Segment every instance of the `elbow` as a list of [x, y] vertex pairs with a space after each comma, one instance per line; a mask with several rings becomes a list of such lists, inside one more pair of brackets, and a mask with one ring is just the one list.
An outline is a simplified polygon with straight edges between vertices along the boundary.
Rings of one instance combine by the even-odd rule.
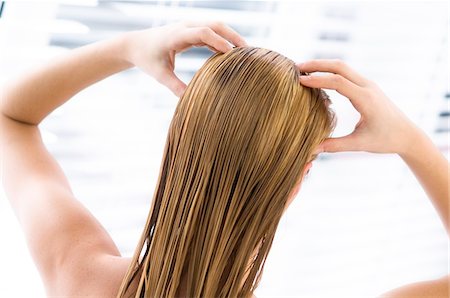
[[28, 125], [37, 126], [41, 121], [35, 118], [32, 113], [25, 113], [21, 107], [21, 100], [12, 95], [12, 92], [8, 90], [8, 86], [5, 86], [1, 92], [0, 97], [0, 115], [2, 118]]

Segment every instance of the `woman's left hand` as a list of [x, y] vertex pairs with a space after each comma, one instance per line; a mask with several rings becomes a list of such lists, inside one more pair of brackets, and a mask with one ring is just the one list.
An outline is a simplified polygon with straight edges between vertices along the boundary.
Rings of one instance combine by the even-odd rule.
[[126, 34], [126, 60], [141, 69], [153, 77], [159, 82], [167, 87], [177, 96], [181, 96], [186, 88], [186, 84], [181, 81], [174, 73], [174, 65], [175, 55], [192, 47], [206, 46], [214, 51], [221, 52], [225, 52], [232, 49], [232, 45], [239, 46], [245, 46], [247, 45], [243, 38], [236, 32], [228, 26], [220, 22], [199, 23], [197, 22], [182, 22], [138, 31], [134, 31]]

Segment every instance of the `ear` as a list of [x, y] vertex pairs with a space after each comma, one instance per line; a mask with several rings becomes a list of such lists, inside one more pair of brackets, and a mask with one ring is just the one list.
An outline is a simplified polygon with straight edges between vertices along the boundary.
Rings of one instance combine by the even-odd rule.
[[302, 178], [302, 182], [304, 178], [308, 173], [310, 169], [311, 169], [313, 165], [312, 161], [311, 161], [307, 163], [303, 172]]
[[293, 190], [292, 190], [285, 208], [285, 211], [287, 208], [297, 195], [301, 188], [301, 185], [304, 179], [304, 178], [312, 166], [312, 162], [309, 162], [305, 167], [301, 178], [297, 183]]
[[308, 173], [312, 166], [312, 162], [308, 162], [310, 163], [307, 163], [303, 171], [302, 177], [300, 181], [299, 180], [295, 187], [292, 193], [292, 196], [295, 197], [298, 193], [301, 187], [301, 185], [305, 177]]

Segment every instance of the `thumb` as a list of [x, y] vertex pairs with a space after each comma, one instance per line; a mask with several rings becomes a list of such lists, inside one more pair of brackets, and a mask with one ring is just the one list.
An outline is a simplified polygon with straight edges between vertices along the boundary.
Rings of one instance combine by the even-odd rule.
[[320, 146], [324, 153], [325, 152], [331, 152], [329, 153], [348, 151], [358, 151], [357, 140], [353, 134], [351, 134], [346, 136], [334, 138], [329, 138], [324, 141]]
[[177, 97], [181, 97], [181, 96], [184, 92], [186, 88], [186, 84], [179, 79], [175, 74], [174, 72], [170, 70], [166, 70], [160, 74], [160, 76], [158, 79], [159, 82], [169, 88]]

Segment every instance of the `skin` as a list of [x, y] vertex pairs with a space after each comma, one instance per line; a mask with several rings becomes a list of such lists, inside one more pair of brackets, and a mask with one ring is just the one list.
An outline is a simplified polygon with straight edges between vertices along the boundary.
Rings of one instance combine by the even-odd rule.
[[[10, 81], [2, 92], [0, 120], [0, 144], [3, 156], [2, 172], [4, 189], [26, 236], [30, 252], [42, 277], [48, 296], [82, 296], [111, 297], [115, 296], [130, 262], [129, 258], [122, 257], [110, 236], [90, 212], [75, 198], [63, 171], [46, 149], [42, 141], [38, 125], [51, 112], [81, 90], [113, 74], [134, 66], [138, 67], [166, 86], [179, 97], [187, 86], [173, 73], [176, 54], [194, 46], [206, 46], [215, 51], [226, 52], [234, 46], [246, 46], [245, 40], [223, 23], [198, 23], [190, 22], [126, 33], [115, 38], [73, 50], [68, 55]], [[428, 194], [448, 231], [449, 227], [448, 208], [448, 163], [425, 134], [418, 129], [383, 93], [374, 83], [362, 77], [341, 61], [331, 60], [312, 60], [299, 65], [300, 70], [311, 73], [318, 71], [330, 73], [325, 76], [311, 76], [299, 79], [302, 85], [336, 90], [348, 98], [361, 115], [361, 119], [353, 133], [345, 137], [326, 140], [316, 152], [363, 151], [398, 154], [412, 170]], [[447, 277], [441, 279], [403, 287], [382, 296], [389, 297], [420, 297], [448, 297]], [[291, 193], [286, 209], [298, 192], [301, 185], [301, 180]], [[309, 163], [304, 172], [308, 171]]]
[[[322, 76], [301, 76], [300, 81], [304, 86], [323, 88], [335, 90], [349, 99], [351, 103], [360, 114], [360, 119], [352, 133], [344, 137], [327, 139], [321, 145], [317, 152], [364, 151], [378, 153], [394, 153], [400, 156], [414, 174], [424, 189], [439, 215], [446, 229], [448, 236], [449, 230], [449, 163], [423, 131], [413, 124], [391, 101], [375, 83], [363, 77], [340, 60], [313, 60], [298, 65], [300, 70], [311, 73], [321, 71], [329, 74]], [[417, 297], [449, 297], [449, 277], [445, 276], [438, 279], [404, 286], [384, 294], [380, 297], [404, 298]]]

